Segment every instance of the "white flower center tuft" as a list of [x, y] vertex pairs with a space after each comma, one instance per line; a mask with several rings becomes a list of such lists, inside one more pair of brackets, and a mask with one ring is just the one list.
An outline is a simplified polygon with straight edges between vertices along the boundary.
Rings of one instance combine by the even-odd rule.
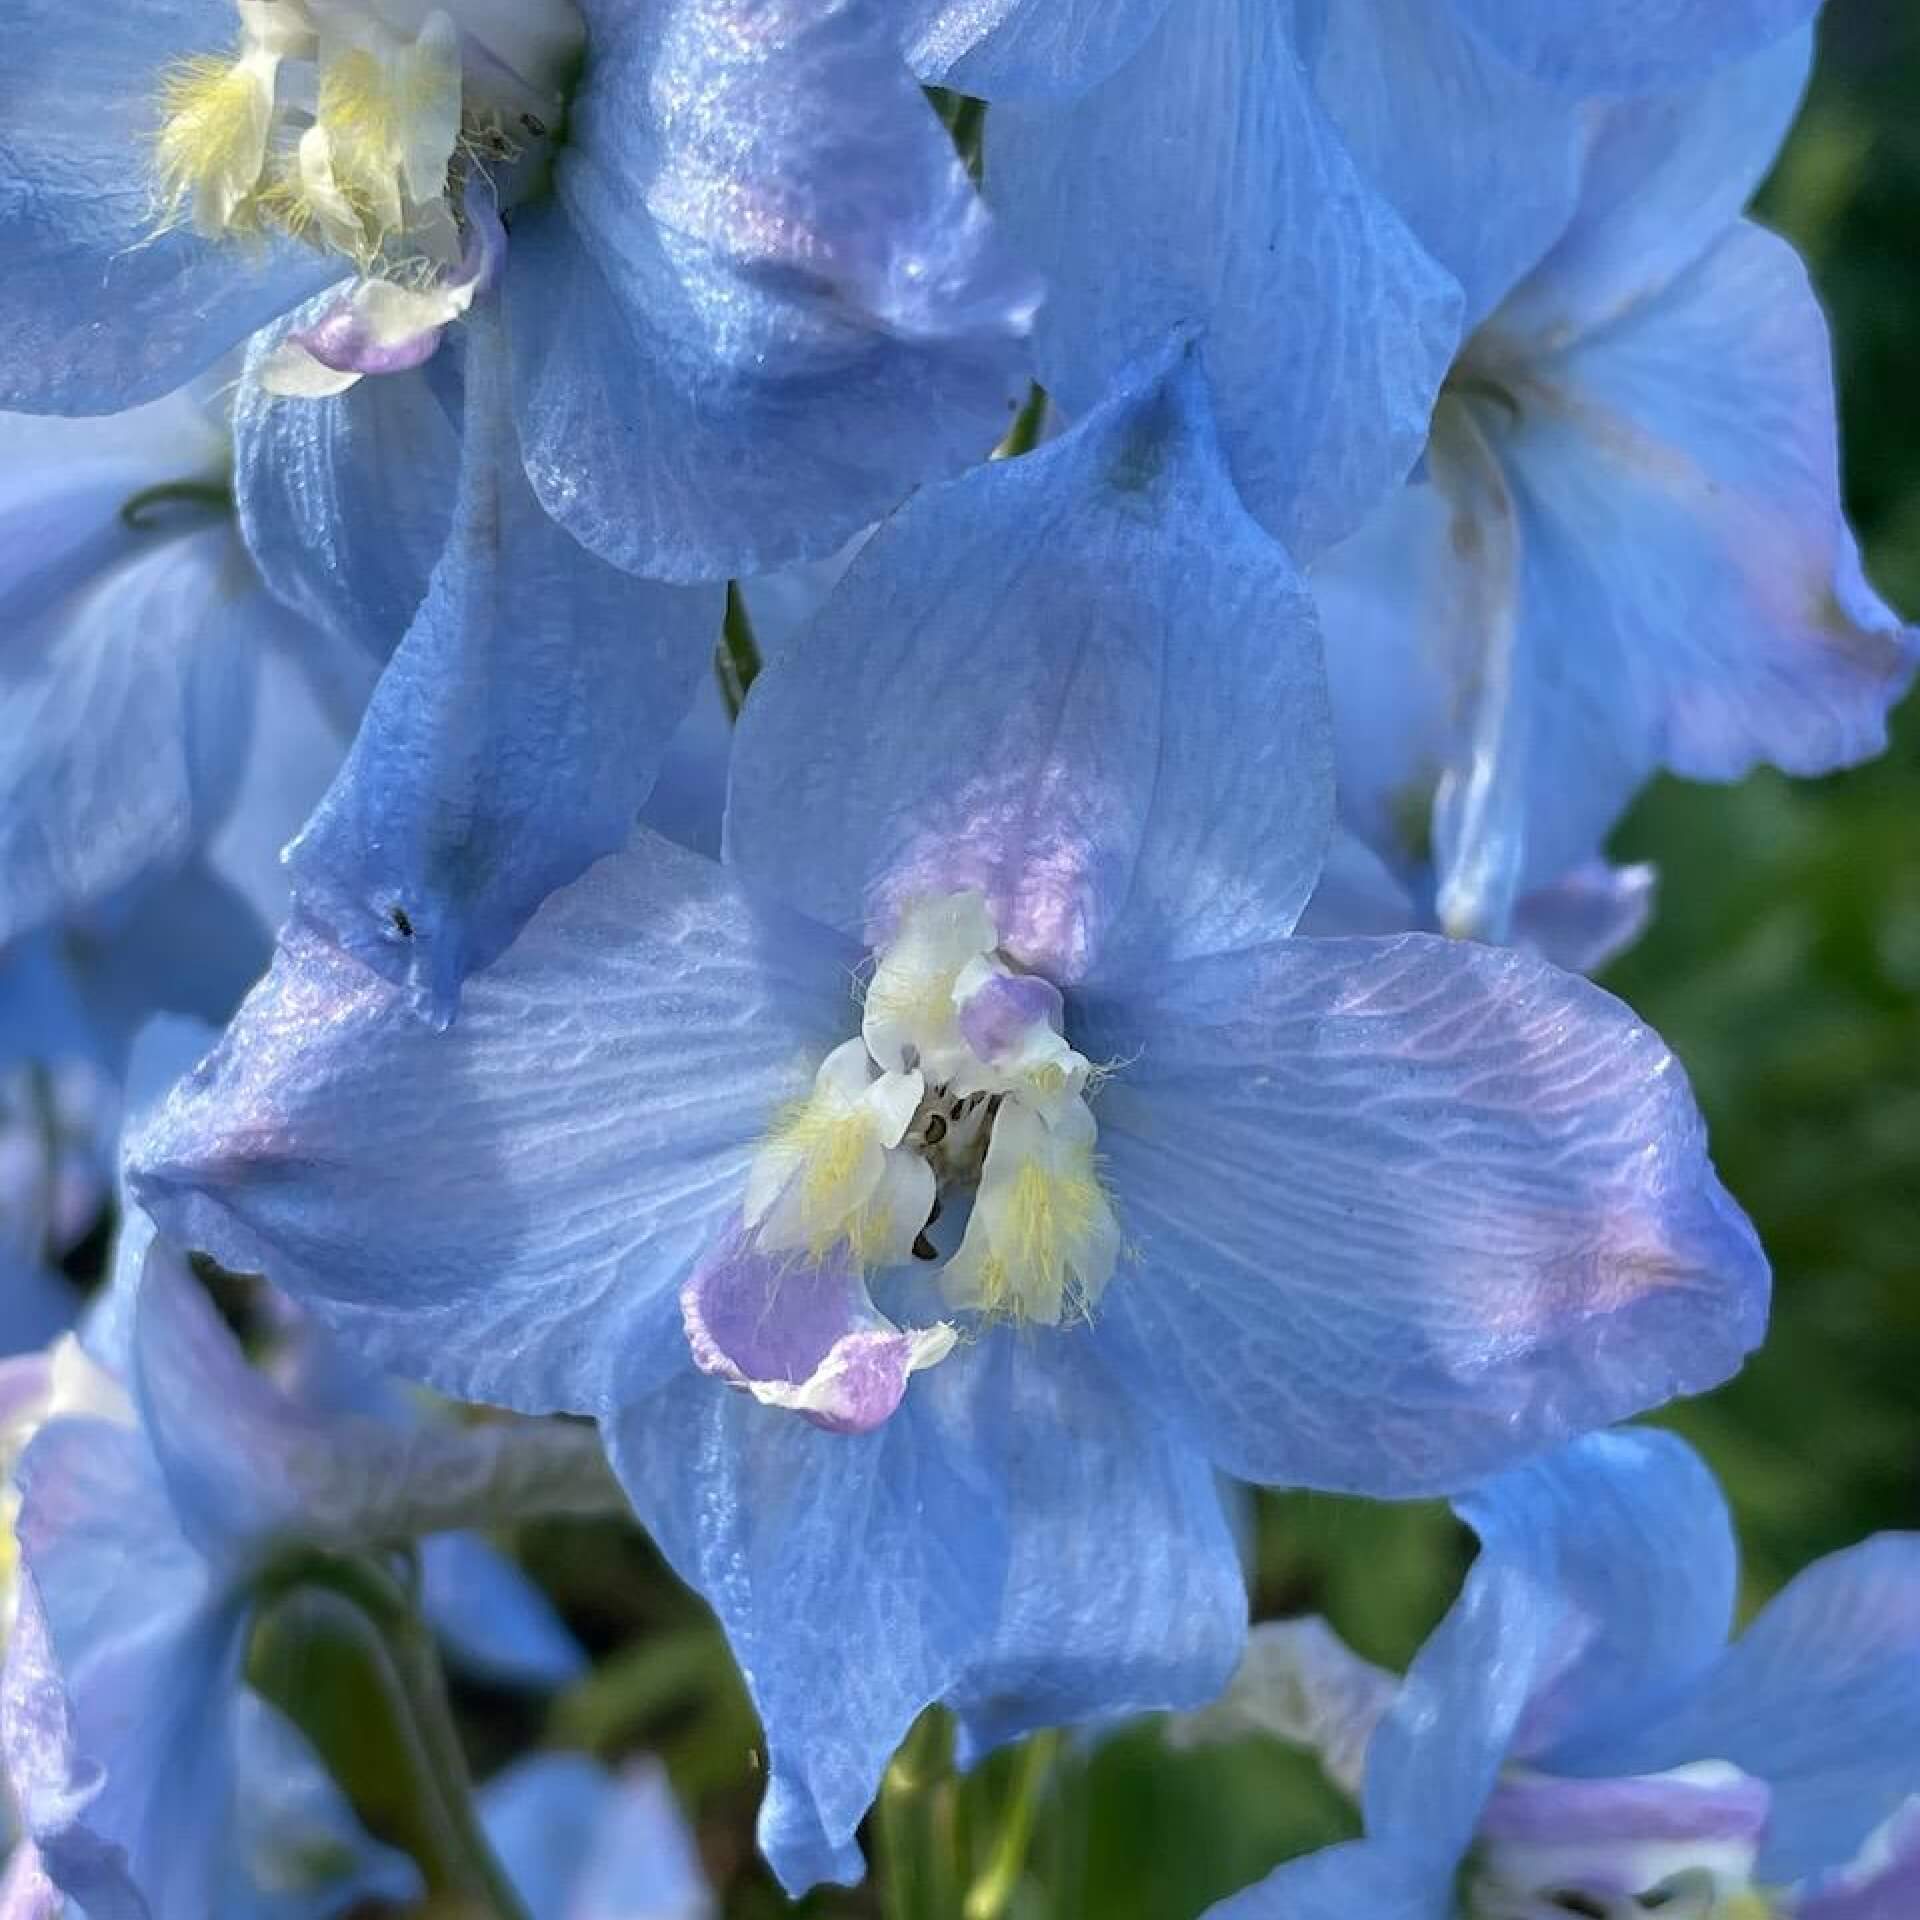
[[477, 170], [499, 187], [524, 187], [523, 174], [544, 162], [584, 40], [584, 28], [570, 0], [246, 0], [235, 0], [241, 31], [237, 52], [182, 61], [160, 77], [161, 114], [154, 152], [156, 198], [162, 225], [189, 223], [208, 237], [280, 231], [341, 254], [366, 275], [418, 287], [458, 271], [465, 249], [461, 190]]
[[1061, 996], [1048, 982], [1012, 967], [997, 951], [997, 931], [983, 897], [969, 892], [915, 903], [876, 959], [859, 1038], [834, 1049], [818, 1070], [812, 1092], [778, 1120], [750, 1171], [744, 1215], [767, 1251], [802, 1249], [815, 1259], [844, 1244], [865, 1267], [938, 1257], [925, 1238], [944, 1192], [974, 1189], [972, 1217], [940, 1280], [951, 1303], [992, 1315], [1053, 1324], [1089, 1310], [1111, 1276], [1119, 1251], [1119, 1231], [1095, 1162], [1097, 1127], [1084, 1095], [1092, 1068], [1063, 1038]]

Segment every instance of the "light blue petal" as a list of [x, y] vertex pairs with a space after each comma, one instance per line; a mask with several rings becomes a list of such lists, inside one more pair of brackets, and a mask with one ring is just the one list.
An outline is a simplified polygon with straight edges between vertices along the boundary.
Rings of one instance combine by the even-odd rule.
[[1520, 1752], [1549, 1768], [1611, 1726], [1630, 1727], [1678, 1697], [1724, 1653], [1738, 1586], [1737, 1552], [1724, 1499], [1708, 1468], [1683, 1440], [1661, 1431], [1635, 1428], [1590, 1436], [1489, 1483], [1458, 1503], [1458, 1510], [1481, 1537], [1490, 1564], [1513, 1552], [1516, 1539], [1550, 1555], [1555, 1603], [1561, 1611], [1517, 1736]]
[[1763, 1332], [1769, 1278], [1752, 1229], [1712, 1173], [1699, 1114], [1678, 1065], [1657, 1038], [1612, 997], [1525, 954], [1412, 934], [1395, 940], [1298, 940], [1182, 966], [1146, 997], [1069, 1001], [1069, 1030], [1088, 1057], [1121, 1062], [1094, 1104], [1122, 1238], [1138, 1257], [1119, 1271], [1094, 1312], [1093, 1335], [1128, 1378], [1205, 1443], [1225, 1470], [1260, 1481], [1394, 1496], [1448, 1489], [1579, 1433], [1725, 1379]]
[[857, 935], [883, 932], [904, 900], [976, 886], [989, 898], [1005, 948], [1058, 982], [1246, 944], [1291, 927], [1316, 878], [1330, 813], [1327, 731], [1317, 632], [1303, 587], [1281, 550], [1246, 517], [1220, 464], [1196, 356], [1186, 350], [1129, 385], [1061, 440], [917, 497], [868, 541], [807, 635], [757, 681], [740, 723], [728, 823], [729, 854], [750, 881]]
[[1731, 1617], [1736, 1574], [1731, 1528], [1717, 1488], [1699, 1460], [1678, 1438], [1644, 1430], [1589, 1436], [1537, 1463], [1496, 1478], [1458, 1505], [1481, 1539], [1481, 1552], [1454, 1607], [1418, 1656], [1369, 1749], [1365, 1795], [1368, 1833], [1397, 1851], [1447, 1870], [1468, 1848], [1496, 1778], [1509, 1759], [1535, 1757], [1554, 1735], [1597, 1714], [1630, 1718], [1684, 1687], [1721, 1652]]
[[255, 635], [258, 681], [253, 725], [238, 791], [227, 818], [209, 842], [205, 859], [213, 874], [246, 902], [265, 930], [279, 929], [291, 911], [291, 890], [281, 854], [314, 810], [343, 761], [356, 723], [353, 681], [362, 703], [373, 685], [376, 669], [355, 651], [326, 639], [288, 613], [281, 618], [286, 634], [276, 635], [269, 626]]
[[723, 817], [734, 731], [716, 674], [709, 672], [695, 689], [692, 707], [664, 748], [658, 777], [640, 812], [641, 823], [656, 833], [710, 859], [720, 859]]
[[1783, 37], [1812, 20], [1820, 0], [1601, 0], [1574, 10], [1540, 5], [1537, 0], [1449, 0], [1456, 12], [1506, 58], [1572, 93], [1628, 93], [1685, 83]]
[[[243, 1654], [242, 1610], [212, 1582], [208, 1568], [177, 1531], [154, 1463], [139, 1432], [91, 1418], [64, 1418], [45, 1426], [24, 1454], [18, 1470], [21, 1560], [45, 1615], [52, 1674], [68, 1704], [69, 1772], [99, 1771], [100, 1789], [84, 1806], [56, 1794], [25, 1808], [25, 1822], [55, 1880], [96, 1913], [87, 1868], [101, 1847], [123, 1849], [125, 1873], [144, 1901], [117, 1909], [162, 1920], [191, 1920], [214, 1911], [234, 1795], [234, 1765], [226, 1718]], [[19, 1754], [20, 1728], [8, 1727], [9, 1754]]]
[[544, 1594], [516, 1566], [475, 1534], [451, 1533], [431, 1536], [420, 1544], [422, 1607], [449, 1657], [467, 1671], [507, 1685], [559, 1689], [586, 1671], [587, 1657]]
[[991, 1634], [947, 1699], [958, 1715], [958, 1764], [1038, 1729], [1202, 1704], [1219, 1694], [1242, 1653], [1248, 1600], [1239, 1556], [1210, 1462], [1166, 1426], [1128, 1406], [1118, 1385], [1070, 1332], [1046, 1354], [1004, 1356], [1009, 1379], [1003, 1403], [982, 1402], [975, 1431], [998, 1411], [1008, 1424], [1004, 1455], [995, 1463], [1011, 1488], [1007, 1577]]
[[465, 976], [499, 957], [547, 895], [626, 842], [669, 739], [710, 661], [721, 618], [721, 588], [680, 589], [637, 580], [588, 555], [541, 509], [524, 482], [505, 394], [504, 342], [488, 320], [467, 324], [467, 385], [460, 493], [453, 531], [413, 623], [374, 691], [350, 757], [286, 858], [298, 907], [377, 973], [408, 984], [423, 1013], [442, 1026], [454, 1017]]
[[271, 592], [323, 631], [348, 639], [376, 660], [387, 660], [411, 624], [449, 536], [460, 472], [459, 389], [442, 354], [415, 371], [362, 379], [341, 393], [325, 398], [275, 396], [259, 386], [258, 369], [286, 334], [334, 295], [328, 294], [253, 340], [234, 404], [235, 491], [247, 542]]
[[184, 534], [153, 530], [130, 552], [55, 607], [11, 629], [0, 647], [0, 942], [96, 903], [142, 874], [178, 865], [217, 822], [234, 794], [247, 743], [254, 686], [253, 623], [260, 605], [229, 527], [209, 524]]
[[527, 471], [542, 502], [589, 550], [650, 578], [692, 579], [751, 574], [831, 549], [918, 484], [983, 456], [1008, 426], [1025, 384], [1023, 337], [1039, 290], [999, 244], [945, 133], [902, 62], [894, 6], [866, 0], [824, 10], [808, 0], [676, 0], [638, 12], [602, 1], [587, 6], [590, 55], [553, 173], [558, 206], [515, 223], [505, 287]]
[[943, 1695], [990, 1630], [1007, 1563], [1005, 1489], [970, 1448], [966, 1385], [978, 1370], [972, 1354], [957, 1354], [926, 1373], [895, 1418], [862, 1435], [832, 1434], [691, 1372], [608, 1428], [609, 1453], [639, 1515], [679, 1573], [706, 1596], [720, 1618], [766, 1729], [770, 1777], [757, 1829], [761, 1850], [790, 1894], [825, 1880], [852, 1884], [864, 1870], [855, 1835], [892, 1753], [920, 1710]]
[[37, 1351], [72, 1326], [80, 1311], [81, 1297], [77, 1289], [57, 1270], [21, 1248], [0, 1244], [0, 1356]]
[[1338, 825], [1329, 843], [1328, 854], [1313, 895], [1294, 931], [1302, 937], [1335, 938], [1352, 935], [1377, 936], [1424, 929], [1429, 915], [1409, 881], [1403, 881], [1353, 831]]
[[1920, 1752], [1912, 1733], [1920, 1718], [1920, 1534], [1884, 1534], [1818, 1561], [1783, 1590], [1691, 1694], [1666, 1711], [1610, 1736], [1576, 1743], [1565, 1759], [1582, 1773], [1655, 1771], [1700, 1758], [1724, 1759], [1766, 1781], [1774, 1795], [1768, 1836], [1759, 1865], [1762, 1878], [1781, 1883], [1848, 1864], [1870, 1833], [1920, 1789]]
[[488, 1782], [479, 1799], [488, 1838], [533, 1920], [559, 1920], [576, 1914], [583, 1920], [704, 1920], [716, 1910], [691, 1837], [660, 1766], [652, 1761], [631, 1762], [616, 1779], [582, 1754], [550, 1753], [523, 1759]]
[[1798, 31], [1754, 57], [1736, 62], [1704, 84], [1609, 103], [1595, 114], [1580, 182], [1579, 203], [1564, 234], [1504, 304], [1492, 328], [1503, 339], [1551, 344], [1577, 333], [1597, 330], [1658, 293], [1712, 249], [1742, 212], [1774, 161], [1799, 105], [1812, 55], [1812, 33]]
[[679, 1571], [706, 1595], [724, 1624], [767, 1730], [771, 1777], [760, 1823], [761, 1846], [788, 1890], [860, 1876], [855, 1834], [891, 1754], [921, 1708], [944, 1697], [960, 1710], [966, 1755], [1044, 1724], [1158, 1706], [1195, 1705], [1223, 1685], [1244, 1634], [1244, 1592], [1233, 1547], [1203, 1463], [1133, 1413], [1089, 1361], [1002, 1333], [964, 1349], [917, 1377], [898, 1415], [870, 1434], [834, 1435], [693, 1376], [636, 1409], [610, 1434], [611, 1453], [638, 1511]]
[[1559, 881], [1524, 894], [1516, 904], [1512, 932], [1515, 942], [1565, 970], [1589, 973], [1598, 971], [1639, 939], [1653, 914], [1658, 882], [1657, 868], [1643, 862], [1618, 868], [1596, 858], [1568, 871]]
[[1760, 229], [1741, 223], [1664, 294], [1531, 371], [1509, 439], [1498, 447], [1521, 512], [1535, 648], [1564, 683], [1542, 726], [1540, 783], [1579, 787], [1608, 731], [1629, 763], [1661, 762], [1693, 778], [1736, 779], [1763, 759], [1792, 773], [1821, 773], [1882, 750], [1886, 709], [1913, 677], [1915, 640], [1864, 588], [1841, 513], [1828, 334], [1793, 250]]
[[1388, 1848], [1365, 1840], [1336, 1846], [1287, 1862], [1262, 1882], [1208, 1909], [1202, 1920], [1359, 1920], [1446, 1920], [1452, 1911], [1452, 1885], [1414, 1863], [1400, 1859]]
[[1458, 280], [1465, 294], [1464, 328], [1475, 328], [1562, 234], [1573, 212], [1590, 135], [1586, 123], [1559, 94], [1490, 53], [1441, 0], [1337, 0], [1318, 35], [1304, 36], [1302, 50], [1315, 89], [1362, 177], [1391, 203], [1426, 251]]
[[166, 393], [337, 273], [314, 252], [291, 245], [214, 247], [185, 231], [155, 239], [150, 162], [164, 69], [185, 56], [229, 53], [235, 41], [234, 12], [220, 0], [152, 0], [115, 10], [110, 20], [76, 13], [64, 0], [20, 0], [8, 10], [9, 52], [0, 79], [0, 247], [7, 263], [0, 289], [0, 406], [73, 413], [108, 413]]
[[1459, 339], [1461, 292], [1360, 174], [1312, 91], [1291, 38], [1290, 9], [1271, 0], [1200, 0], [1170, 10], [1142, 49], [1112, 78], [1069, 105], [1004, 106], [989, 114], [985, 140], [987, 193], [1009, 237], [1046, 277], [1049, 293], [1034, 335], [1038, 379], [1072, 416], [1091, 409], [1123, 368], [1183, 326], [1198, 326], [1233, 475], [1250, 509], [1304, 561], [1349, 531], [1419, 457], [1436, 392]]
[[156, 1013], [172, 1013], [215, 1024], [223, 1023], [264, 968], [271, 954], [271, 933], [245, 900], [197, 859], [177, 873], [138, 885], [108, 907], [112, 919], [102, 929], [74, 928], [66, 937], [68, 970], [93, 1034], [96, 1057], [113, 1078], [121, 1076], [134, 1037]]
[[1168, 0], [909, 0], [905, 42], [908, 60], [921, 81], [987, 100], [1072, 96], [1103, 80], [1135, 52], [1168, 8]]
[[750, 910], [712, 864], [647, 835], [553, 898], [503, 960], [471, 983], [462, 1021], [439, 1036], [414, 1019], [402, 994], [296, 923], [270, 973], [220, 1047], [130, 1151], [135, 1192], [182, 1244], [208, 1249], [237, 1271], [262, 1271], [337, 1327], [367, 1362], [467, 1398], [542, 1410], [606, 1411], [624, 1404], [685, 1360], [676, 1291], [686, 1269], [739, 1203], [754, 1147], [780, 1105], [807, 1089], [814, 1064], [854, 1029], [853, 950], [793, 917]]
[[1910, 1802], [1868, 1842], [1862, 1857], [1836, 1873], [1821, 1876], [1798, 1896], [1795, 1909], [1798, 1920], [1907, 1920], [1920, 1906], [1920, 1800]]

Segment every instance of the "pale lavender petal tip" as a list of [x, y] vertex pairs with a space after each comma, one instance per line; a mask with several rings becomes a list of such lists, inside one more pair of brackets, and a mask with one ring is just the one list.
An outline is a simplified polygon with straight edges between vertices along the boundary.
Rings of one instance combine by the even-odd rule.
[[1039, 975], [996, 975], [970, 996], [957, 1015], [962, 1036], [979, 1059], [995, 1064], [1017, 1050], [1034, 1027], [1044, 1022], [1061, 1032], [1064, 1022], [1064, 1000], [1058, 989]]
[[761, 1404], [793, 1411], [828, 1431], [868, 1432], [885, 1422], [900, 1405], [910, 1374], [945, 1357], [956, 1338], [947, 1324], [904, 1331], [874, 1308], [861, 1273], [843, 1247], [818, 1259], [799, 1252], [771, 1254], [760, 1249], [745, 1229], [735, 1229], [699, 1262], [681, 1290], [683, 1319], [693, 1358], [700, 1369], [752, 1394]]
[[1669, 1775], [1608, 1779], [1578, 1779], [1541, 1774], [1504, 1777], [1489, 1802], [1481, 1822], [1482, 1835], [1494, 1841], [1566, 1844], [1588, 1841], [1730, 1841], [1758, 1843], [1766, 1827], [1771, 1797], [1765, 1782], [1728, 1770], [1726, 1778], [1694, 1779]]

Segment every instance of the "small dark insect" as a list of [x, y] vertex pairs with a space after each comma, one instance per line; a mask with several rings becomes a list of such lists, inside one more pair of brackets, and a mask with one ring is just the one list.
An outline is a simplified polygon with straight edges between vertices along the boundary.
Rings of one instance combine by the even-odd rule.
[[529, 112], [520, 114], [520, 123], [529, 134], [537, 138], [546, 136], [548, 129], [546, 124], [533, 114]]
[[415, 932], [412, 921], [402, 906], [395, 904], [389, 908], [389, 918], [396, 931], [404, 938], [412, 938]]

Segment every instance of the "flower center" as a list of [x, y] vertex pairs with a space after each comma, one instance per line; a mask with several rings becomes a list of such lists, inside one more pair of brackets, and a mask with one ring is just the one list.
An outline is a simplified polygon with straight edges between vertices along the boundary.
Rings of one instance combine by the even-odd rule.
[[467, 251], [465, 189], [482, 175], [502, 203], [524, 198], [544, 169], [585, 35], [571, 0], [458, 0], [438, 8], [417, 0], [236, 0], [241, 32], [236, 53], [183, 60], [161, 76], [161, 122], [153, 151], [156, 195], [162, 225], [189, 223], [209, 237], [279, 231], [342, 254], [366, 275], [417, 286], [457, 272]]
[[1706, 1762], [1659, 1775], [1620, 1779], [1574, 1780], [1516, 1770], [1502, 1780], [1484, 1816], [1466, 1900], [1470, 1920], [1725, 1920], [1768, 1920], [1776, 1909], [1751, 1881], [1770, 1800], [1765, 1785], [1722, 1762]]
[[939, 1276], [949, 1302], [987, 1314], [1053, 1324], [1088, 1311], [1110, 1277], [1119, 1249], [1118, 1229], [1095, 1163], [1096, 1124], [1084, 1096], [1093, 1069], [1063, 1038], [1063, 999], [1049, 981], [1016, 970], [998, 951], [996, 928], [982, 896], [968, 892], [915, 903], [876, 958], [859, 1037], [833, 1050], [819, 1068], [812, 1091], [776, 1122], [749, 1175], [744, 1217], [768, 1252], [802, 1249], [817, 1260], [844, 1244], [866, 1268], [940, 1258], [926, 1234], [949, 1196], [970, 1192], [973, 1206], [961, 1243]]

